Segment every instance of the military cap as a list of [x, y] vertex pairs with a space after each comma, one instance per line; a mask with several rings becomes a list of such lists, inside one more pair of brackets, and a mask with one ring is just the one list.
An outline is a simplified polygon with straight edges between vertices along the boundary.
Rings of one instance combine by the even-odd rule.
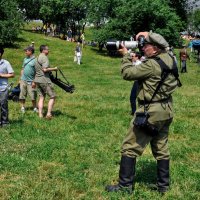
[[149, 43], [154, 44], [154, 45], [159, 47], [163, 49], [168, 48], [166, 47], [170, 47], [169, 46], [168, 42], [164, 39], [164, 37], [159, 34], [155, 33], [154, 33], [150, 31], [148, 35], [145, 39], [147, 43]]

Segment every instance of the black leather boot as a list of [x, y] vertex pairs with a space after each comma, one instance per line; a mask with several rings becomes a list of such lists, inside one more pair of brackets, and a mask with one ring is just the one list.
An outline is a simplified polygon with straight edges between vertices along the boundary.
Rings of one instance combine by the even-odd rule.
[[115, 185], [107, 185], [105, 189], [109, 192], [116, 192], [121, 191], [129, 193], [132, 193], [133, 189], [133, 184], [134, 180], [135, 170], [136, 158], [126, 157], [128, 156], [122, 156], [121, 159], [119, 175], [119, 183]]
[[169, 170], [169, 160], [158, 160], [157, 163], [157, 182], [158, 192], [162, 193], [164, 194], [169, 188], [169, 180], [170, 182], [169, 177], [170, 177]]
[[157, 163], [157, 183], [155, 184], [150, 184], [148, 185], [149, 189], [158, 191], [161, 195], [164, 195], [167, 191], [169, 188], [169, 160], [158, 160]]

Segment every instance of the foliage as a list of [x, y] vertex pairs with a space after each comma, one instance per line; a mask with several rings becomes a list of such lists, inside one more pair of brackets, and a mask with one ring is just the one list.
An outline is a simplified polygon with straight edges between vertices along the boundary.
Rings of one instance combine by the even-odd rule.
[[20, 9], [23, 14], [24, 19], [29, 20], [40, 19], [39, 11], [43, 1], [41, 0], [17, 0], [18, 5]]
[[120, 6], [115, 7], [115, 17], [111, 18], [104, 26], [96, 35], [97, 41], [105, 41], [109, 38], [113, 38], [121, 40], [129, 39], [131, 35], [136, 34], [141, 31], [148, 31], [152, 30], [153, 31], [161, 34], [168, 40], [171, 45], [176, 45], [178, 41], [179, 37], [179, 33], [183, 25], [181, 20], [176, 14], [168, 5], [168, 4], [163, 1], [158, 0], [152, 1], [148, 0], [142, 1], [132, 0], [127, 2], [123, 1], [121, 2]]
[[17, 6], [17, 3], [13, 0], [0, 0], [0, 44], [9, 44], [13, 43], [16, 39], [18, 35], [23, 21], [22, 22], [22, 17], [20, 12]]
[[180, 17], [182, 22], [184, 22], [185, 26], [186, 25], [187, 19], [187, 13], [186, 8], [187, 0], [167, 0], [170, 7], [175, 10], [176, 14]]
[[88, 21], [94, 24], [97, 29], [102, 27], [102, 26], [106, 24], [107, 20], [108, 22], [110, 18], [116, 17], [114, 9], [118, 6], [120, 5], [121, 0], [113, 0], [103, 1], [95, 0], [91, 0], [88, 7]]
[[74, 35], [84, 31], [85, 26], [87, 22], [94, 24], [97, 31], [95, 31], [96, 40], [102, 45], [108, 38], [115, 38], [119, 40], [124, 39], [129, 39], [130, 36], [142, 30], [153, 30], [164, 35], [172, 45], [176, 44], [178, 40], [180, 30], [184, 27], [186, 18], [185, 5], [186, 0], [181, 1], [167, 0], [157, 0], [153, 1], [147, 0], [142, 1], [134, 0], [127, 1], [123, 0], [109, 0], [105, 1], [93, 0], [25, 0], [19, 1], [20, 8], [25, 14], [27, 19], [41, 19], [45, 24], [49, 24], [53, 23], [59, 26], [64, 34], [68, 28], [72, 29]]
[[200, 9], [195, 10], [192, 14], [191, 12], [189, 16], [189, 22], [188, 20], [189, 25], [192, 30], [192, 31], [196, 32], [194, 31], [200, 31]]
[[[179, 74], [183, 85], [173, 94], [173, 98], [175, 114], [173, 122], [170, 128], [169, 142], [171, 157], [170, 164], [171, 184], [170, 191], [163, 197], [149, 189], [148, 184], [156, 182], [156, 163], [148, 145], [142, 157], [137, 158], [135, 188], [134, 194], [130, 195], [122, 193], [108, 193], [104, 191], [105, 185], [118, 181], [118, 175], [121, 144], [125, 136], [131, 120], [129, 98], [132, 82], [122, 80], [120, 73], [120, 58], [109, 58], [104, 50], [101, 54], [96, 48], [87, 47], [83, 49], [83, 63], [79, 66], [73, 62], [74, 50], [76, 44], [38, 34], [23, 31], [19, 38], [23, 38], [19, 44], [20, 48], [16, 49], [6, 48], [4, 56], [12, 65], [16, 74], [15, 78], [8, 81], [17, 83], [20, 75], [22, 61], [24, 56], [23, 48], [35, 40], [36, 52], [36, 57], [39, 53], [39, 45], [44, 44], [49, 45], [50, 51], [49, 57], [51, 65], [60, 67], [70, 82], [76, 85], [76, 91], [72, 94], [65, 93], [58, 87], [54, 86], [57, 96], [53, 112], [54, 118], [50, 121], [40, 119], [32, 110], [31, 100], [28, 96], [26, 103], [26, 114], [20, 114], [20, 104], [9, 101], [9, 108], [10, 126], [6, 128], [0, 128], [0, 199], [25, 200], [31, 199], [46, 200], [116, 200], [149, 199], [158, 200], [162, 199], [171, 200], [182, 200], [199, 199], [200, 171], [199, 167], [200, 153], [199, 141], [200, 137], [199, 131], [200, 127], [200, 95], [199, 91], [200, 85], [199, 77], [200, 69], [193, 59], [188, 64], [188, 74]], [[45, 109], [46, 111], [48, 97], [45, 101]], [[86, 35], [90, 35], [89, 30], [86, 30]]]
[[67, 28], [71, 28], [73, 32], [73, 35], [80, 31], [81, 29], [84, 30], [84, 28], [86, 21], [86, 13], [87, 1], [83, 0], [22, 0], [18, 0], [20, 9], [22, 10], [27, 20], [37, 19], [41, 19], [42, 20], [44, 24], [56, 24], [61, 30], [64, 34], [66, 32]]

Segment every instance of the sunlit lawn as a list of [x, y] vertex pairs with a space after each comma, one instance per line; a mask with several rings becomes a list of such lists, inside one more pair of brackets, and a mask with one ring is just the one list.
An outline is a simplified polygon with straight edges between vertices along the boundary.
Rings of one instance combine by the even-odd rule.
[[[27, 99], [27, 110], [24, 115], [20, 113], [20, 104], [9, 101], [10, 119], [11, 127], [0, 129], [0, 185], [0, 199], [48, 199], [91, 200], [96, 199], [100, 200], [105, 199], [133, 199], [144, 200], [161, 198], [157, 193], [149, 190], [147, 184], [155, 181], [156, 169], [155, 161], [148, 146], [142, 157], [138, 158], [136, 177], [135, 191], [133, 195], [121, 194], [109, 194], [104, 191], [105, 185], [117, 181], [120, 157], [120, 148], [131, 119], [130, 113], [129, 96], [132, 83], [122, 80], [120, 73], [120, 58], [114, 58], [108, 57], [106, 51], [99, 53], [98, 49], [87, 46], [83, 51], [82, 65], [78, 66], [73, 61], [75, 43], [71, 43], [58, 39], [27, 31], [23, 31], [16, 48], [6, 48], [4, 58], [10, 61], [15, 71], [16, 75], [12, 81], [17, 85], [24, 55], [23, 49], [34, 40], [36, 47], [36, 55], [40, 54], [38, 49], [41, 44], [49, 44], [50, 52], [49, 57], [51, 65], [60, 67], [70, 82], [76, 85], [76, 91], [72, 94], [66, 93], [55, 85], [57, 96], [54, 112], [54, 120], [48, 121], [39, 119], [37, 115], [32, 112], [30, 99]], [[169, 142], [171, 154], [171, 190], [161, 199], [200, 200], [200, 149], [199, 145], [200, 133], [200, 125], [199, 121], [200, 115], [200, 67], [193, 60], [188, 65], [188, 73], [180, 75], [183, 84], [182, 88], [177, 89], [174, 95], [175, 117], [170, 130]], [[86, 40], [88, 39], [86, 30]]]

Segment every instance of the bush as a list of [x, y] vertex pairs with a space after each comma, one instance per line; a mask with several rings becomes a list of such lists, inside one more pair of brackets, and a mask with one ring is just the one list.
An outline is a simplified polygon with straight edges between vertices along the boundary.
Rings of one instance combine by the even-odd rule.
[[12, 0], [8, 0], [6, 1], [0, 0], [0, 11], [1, 15], [0, 20], [0, 44], [4, 45], [7, 44], [11, 44], [16, 40], [20, 30], [20, 28], [23, 22], [21, 14], [18, 8], [17, 9], [17, 4], [16, 2]]

